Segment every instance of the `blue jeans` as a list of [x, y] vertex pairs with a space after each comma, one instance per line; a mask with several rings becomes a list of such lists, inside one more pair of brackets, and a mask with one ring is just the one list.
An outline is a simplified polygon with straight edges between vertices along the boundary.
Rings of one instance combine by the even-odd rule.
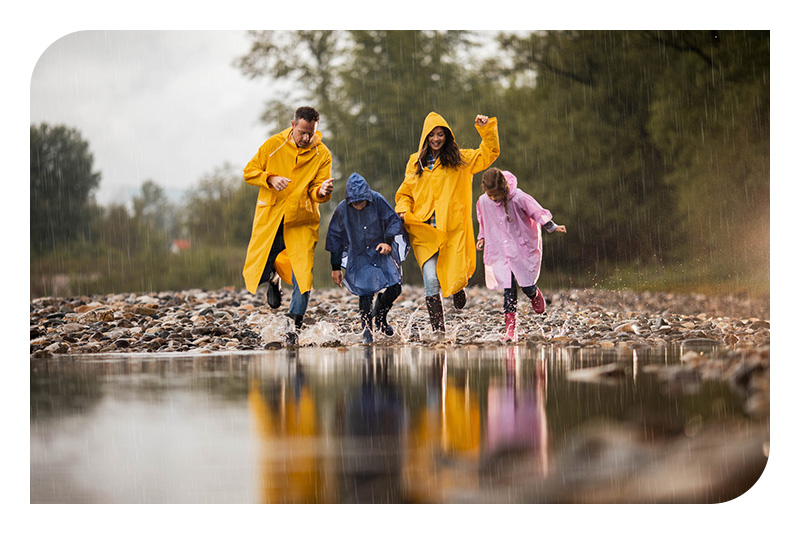
[[291, 301], [288, 313], [293, 315], [304, 316], [308, 306], [310, 295], [310, 290], [304, 293], [300, 292], [295, 276], [292, 273], [292, 284], [293, 288]]
[[425, 295], [428, 297], [439, 295], [441, 288], [438, 279], [436, 268], [437, 268], [438, 252], [437, 252], [422, 265], [422, 273], [425, 289]]

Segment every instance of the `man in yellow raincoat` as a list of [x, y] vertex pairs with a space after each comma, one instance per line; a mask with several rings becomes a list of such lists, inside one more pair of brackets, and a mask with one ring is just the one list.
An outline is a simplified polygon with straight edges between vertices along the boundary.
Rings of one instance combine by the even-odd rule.
[[444, 332], [444, 319], [441, 297], [453, 296], [454, 307], [461, 309], [467, 301], [464, 289], [475, 270], [476, 258], [472, 220], [472, 175], [488, 168], [500, 154], [497, 119], [479, 115], [475, 118], [475, 126], [482, 140], [478, 149], [461, 149], [455, 141], [453, 133], [445, 119], [433, 111], [425, 118], [418, 151], [410, 155], [405, 172], [405, 179], [397, 191], [395, 210], [403, 219], [417, 260], [421, 268], [425, 285], [426, 303], [433, 331]]
[[[320, 216], [318, 204], [330, 201], [333, 187], [331, 172], [332, 153], [321, 141], [322, 135], [316, 130], [320, 114], [312, 107], [300, 107], [296, 111], [290, 127], [268, 139], [244, 169], [244, 181], [260, 188], [243, 273], [247, 289], [254, 294], [261, 283], [269, 282], [268, 302], [273, 309], [281, 305], [280, 280], [292, 285], [293, 291], [288, 315], [294, 320], [296, 330], [300, 328], [307, 307], [311, 289], [314, 252], [318, 239]], [[289, 341], [296, 341], [296, 332], [290, 332]]]

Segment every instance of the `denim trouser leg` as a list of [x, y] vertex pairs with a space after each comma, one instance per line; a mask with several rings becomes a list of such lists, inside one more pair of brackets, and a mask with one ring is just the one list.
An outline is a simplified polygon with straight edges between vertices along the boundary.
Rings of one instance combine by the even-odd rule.
[[301, 294], [295, 277], [292, 273], [292, 282], [293, 288], [291, 302], [289, 309], [289, 314], [300, 316], [304, 316], [307, 309], [310, 296], [310, 291]]
[[425, 289], [425, 293], [426, 297], [435, 296], [440, 293], [440, 286], [436, 270], [438, 257], [438, 252], [423, 264], [422, 268], [422, 272]]

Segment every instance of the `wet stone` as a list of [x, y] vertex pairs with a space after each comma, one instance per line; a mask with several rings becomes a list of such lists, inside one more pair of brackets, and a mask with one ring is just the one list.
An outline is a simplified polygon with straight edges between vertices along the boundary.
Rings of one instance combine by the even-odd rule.
[[[209, 350], [268, 350], [285, 343], [287, 332], [293, 328], [286, 316], [289, 298], [275, 311], [266, 304], [266, 294], [253, 295], [244, 290], [226, 288], [216, 291], [188, 291], [36, 299], [30, 302], [31, 355], [43, 347], [54, 346], [48, 353], [93, 353], [111, 346], [119, 352], [188, 351], [202, 346]], [[768, 347], [770, 342], [769, 299], [750, 298], [627, 291], [570, 290], [544, 292], [549, 304], [545, 315], [535, 315], [528, 300], [520, 298], [517, 311], [518, 343], [553, 344], [568, 347], [593, 347], [630, 350], [630, 346], [681, 344], [683, 351], [701, 354], [723, 346], [738, 348]], [[373, 343], [458, 346], [502, 343], [504, 328], [501, 291], [491, 291], [481, 287], [469, 287], [466, 308], [456, 311], [451, 298], [443, 299], [447, 332], [436, 337], [430, 329], [422, 287], [406, 287], [387, 317], [396, 332], [391, 338], [376, 332]], [[357, 298], [342, 288], [314, 290], [297, 344], [319, 346], [352, 346], [362, 343]]]

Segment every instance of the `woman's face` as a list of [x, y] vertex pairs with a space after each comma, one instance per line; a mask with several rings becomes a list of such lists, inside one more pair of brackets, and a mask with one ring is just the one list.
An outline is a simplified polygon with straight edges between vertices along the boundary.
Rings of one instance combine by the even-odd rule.
[[441, 149], [445, 143], [446, 139], [445, 132], [444, 128], [437, 126], [430, 133], [427, 138], [428, 145], [434, 153], [438, 153]]

